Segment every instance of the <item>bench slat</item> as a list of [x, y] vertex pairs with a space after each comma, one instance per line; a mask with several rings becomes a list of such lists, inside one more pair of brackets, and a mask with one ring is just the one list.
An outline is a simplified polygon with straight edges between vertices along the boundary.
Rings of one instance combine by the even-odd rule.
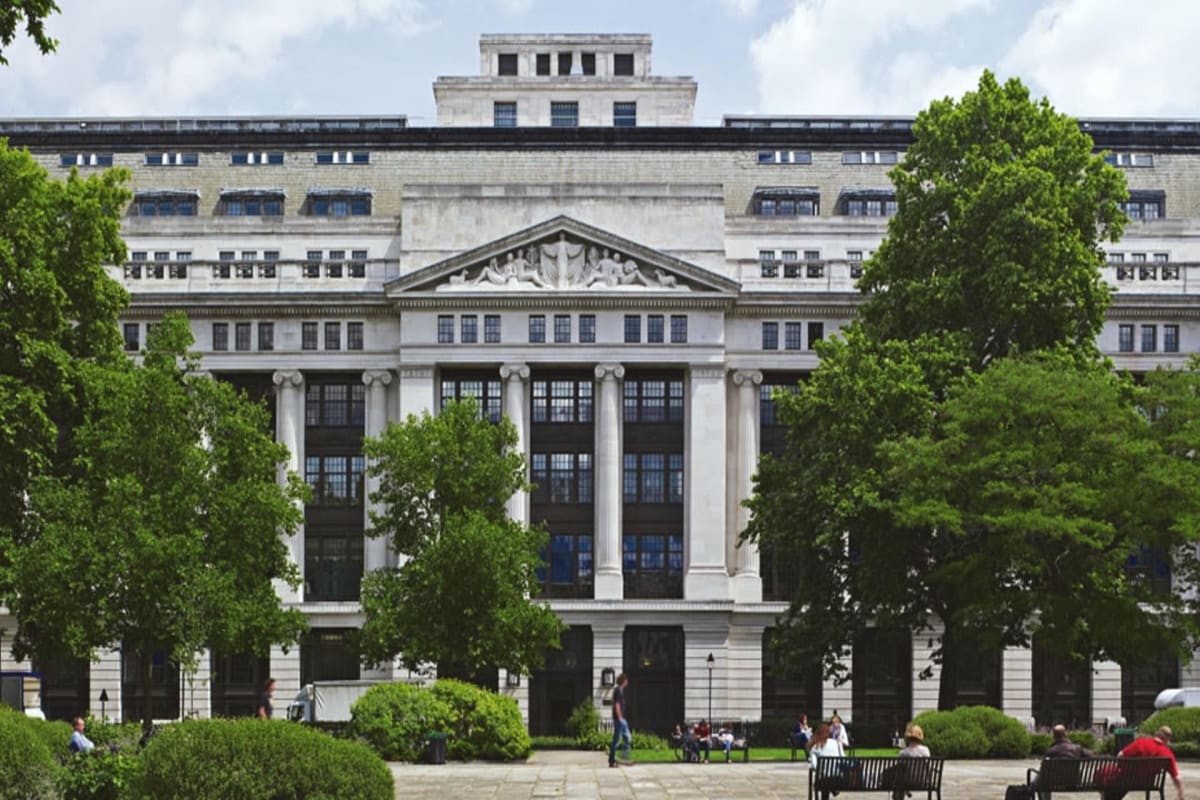
[[1057, 758], [1043, 759], [1037, 770], [1031, 770], [1029, 778], [1040, 798], [1049, 798], [1053, 793], [1084, 792], [1093, 793], [1107, 790], [1157, 792], [1161, 798], [1164, 794], [1165, 779], [1170, 767], [1170, 758], [1119, 758], [1108, 756], [1101, 756], [1089, 759]]
[[873, 792], [891, 792], [897, 790], [926, 792], [929, 797], [936, 796], [940, 798], [944, 759], [934, 758], [864, 757], [830, 757], [820, 756], [815, 769], [809, 771], [809, 797], [834, 791]]

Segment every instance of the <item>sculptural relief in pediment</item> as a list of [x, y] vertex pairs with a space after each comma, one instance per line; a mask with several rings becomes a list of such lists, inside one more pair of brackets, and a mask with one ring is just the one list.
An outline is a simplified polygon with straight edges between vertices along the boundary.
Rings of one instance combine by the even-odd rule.
[[469, 267], [449, 276], [449, 280], [437, 287], [438, 291], [501, 287], [507, 290], [642, 290], [646, 289], [688, 291], [690, 287], [680, 282], [677, 276], [660, 268], [641, 265], [621, 252], [597, 245], [570, 239], [564, 231], [556, 238], [508, 251], [501, 256], [492, 257], [486, 264]]

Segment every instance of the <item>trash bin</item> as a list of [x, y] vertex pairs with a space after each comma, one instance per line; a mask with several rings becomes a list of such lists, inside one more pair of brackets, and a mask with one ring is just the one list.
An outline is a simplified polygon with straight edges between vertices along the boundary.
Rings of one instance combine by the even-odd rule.
[[446, 746], [447, 734], [443, 732], [433, 732], [429, 734], [427, 744], [427, 758], [429, 763], [437, 765], [445, 764], [446, 756]]
[[1131, 728], [1114, 728], [1115, 748], [1118, 753], [1127, 746], [1133, 743], [1136, 735], [1136, 730]]

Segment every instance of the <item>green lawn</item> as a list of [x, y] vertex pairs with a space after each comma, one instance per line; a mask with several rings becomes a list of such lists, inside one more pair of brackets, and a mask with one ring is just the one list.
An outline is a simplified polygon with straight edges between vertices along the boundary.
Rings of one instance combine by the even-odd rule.
[[[660, 763], [677, 761], [673, 750], [631, 750], [632, 760], [636, 763]], [[791, 756], [791, 748], [768, 747], [758, 748], [752, 747], [750, 753], [750, 761], [789, 761]], [[856, 756], [894, 756], [898, 751], [894, 748], [856, 748], [854, 752]], [[724, 756], [722, 751], [715, 751], [711, 757], [714, 762], [723, 762]], [[734, 762], [741, 762], [743, 755], [742, 751], [733, 751], [731, 757]]]

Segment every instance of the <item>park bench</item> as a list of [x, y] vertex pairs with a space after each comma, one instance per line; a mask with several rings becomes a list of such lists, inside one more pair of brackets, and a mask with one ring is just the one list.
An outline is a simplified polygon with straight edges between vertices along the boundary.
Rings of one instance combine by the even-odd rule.
[[1035, 791], [1039, 800], [1047, 800], [1055, 793], [1079, 792], [1094, 793], [1109, 791], [1143, 792], [1147, 800], [1154, 791], [1163, 800], [1166, 774], [1170, 771], [1170, 758], [1121, 758], [1102, 756], [1088, 759], [1058, 758], [1043, 759], [1038, 768], [1027, 770], [1026, 781]]
[[[742, 725], [735, 728], [731, 751], [741, 751], [743, 756], [743, 762], [749, 762], [751, 742], [749, 725]], [[689, 754], [687, 750], [687, 744], [690, 740], [690, 735], [685, 733], [682, 737], [671, 736], [670, 739], [675, 756], [678, 761], [687, 761]], [[724, 747], [714, 733], [710, 740], [710, 760], [724, 752]]]
[[927, 800], [931, 800], [935, 796], [940, 800], [944, 760], [939, 758], [859, 757], [833, 757], [819, 756], [815, 767], [809, 771], [809, 799], [827, 800], [832, 793], [877, 792], [894, 792], [925, 793]]

